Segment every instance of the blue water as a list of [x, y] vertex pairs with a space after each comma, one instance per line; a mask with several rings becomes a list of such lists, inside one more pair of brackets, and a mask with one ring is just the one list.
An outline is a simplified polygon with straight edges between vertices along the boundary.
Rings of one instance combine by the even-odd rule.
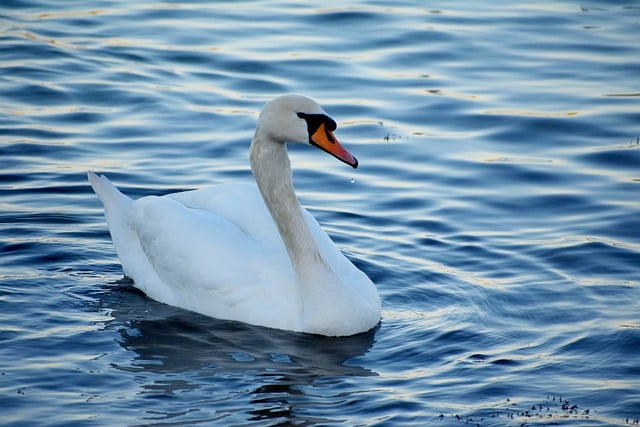
[[[73, 1], [5, 0], [0, 9], [0, 401], [2, 424], [19, 426], [212, 425], [632, 425], [640, 418], [640, 7], [634, 1], [540, 2], [351, 2], [233, 2]], [[351, 338], [330, 339], [272, 330], [212, 319], [157, 303], [140, 294], [122, 274], [98, 201], [86, 181], [86, 169], [103, 172], [132, 197], [191, 189], [219, 182], [251, 180], [247, 152], [260, 107], [268, 100], [286, 92], [300, 92], [318, 100], [338, 123], [337, 136], [361, 161], [356, 171], [307, 146], [290, 150], [298, 195], [348, 257], [375, 281], [383, 300], [383, 321], [375, 331]]]

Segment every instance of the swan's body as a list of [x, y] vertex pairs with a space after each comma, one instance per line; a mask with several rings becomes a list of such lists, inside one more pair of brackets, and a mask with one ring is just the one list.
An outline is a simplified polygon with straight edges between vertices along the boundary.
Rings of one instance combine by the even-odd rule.
[[104, 205], [109, 229], [125, 274], [133, 279], [135, 285], [153, 299], [217, 318], [288, 330], [334, 336], [345, 336], [369, 330], [379, 322], [381, 307], [375, 285], [341, 253], [311, 215], [299, 205], [294, 192], [285, 142], [301, 142], [315, 145], [356, 168], [358, 162], [333, 138], [334, 123], [314, 101], [300, 96], [286, 95], [268, 103], [262, 112], [250, 150], [251, 165], [257, 184], [224, 184], [205, 189], [176, 193], [161, 197], [145, 197], [135, 201], [122, 194], [104, 177], [89, 172], [89, 181]]

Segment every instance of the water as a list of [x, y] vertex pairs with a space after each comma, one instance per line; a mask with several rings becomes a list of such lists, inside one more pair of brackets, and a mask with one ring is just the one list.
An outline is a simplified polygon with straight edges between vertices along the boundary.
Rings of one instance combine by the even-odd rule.
[[[640, 61], [640, 6], [635, 2], [430, 2], [324, 2], [321, 7], [293, 2], [182, 3], [6, 0], [0, 10], [0, 225], [0, 402], [3, 425], [463, 425], [628, 425], [640, 419]], [[291, 91], [315, 97], [338, 122], [337, 136], [361, 161], [357, 171], [305, 146], [291, 150], [298, 196], [347, 255], [376, 282], [385, 304], [381, 325], [369, 334], [343, 339], [327, 339], [214, 320], [148, 300], [124, 278], [106, 228], [100, 203], [87, 185], [85, 170], [102, 171], [132, 197], [197, 188], [213, 182], [250, 181], [247, 150], [260, 107], [269, 99]]]

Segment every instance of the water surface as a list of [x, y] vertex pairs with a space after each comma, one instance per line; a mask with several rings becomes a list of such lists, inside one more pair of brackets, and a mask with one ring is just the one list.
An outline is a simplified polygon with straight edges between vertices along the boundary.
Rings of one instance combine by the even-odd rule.
[[[640, 140], [640, 7], [634, 2], [429, 2], [326, 2], [319, 6], [293, 2], [172, 3], [108, 1], [57, 2], [5, 1], [0, 11], [0, 400], [5, 425], [461, 425], [628, 425], [640, 419]], [[291, 149], [297, 194], [349, 258], [375, 281], [383, 300], [383, 319], [378, 329], [352, 338], [329, 339], [215, 320], [154, 302], [139, 293], [123, 275], [106, 227], [101, 205], [86, 182], [86, 170], [102, 171], [132, 198], [196, 188], [212, 183], [251, 180], [247, 152], [259, 110], [271, 97], [295, 91], [316, 98], [338, 122], [337, 137], [360, 159], [356, 171], [307, 146]]]

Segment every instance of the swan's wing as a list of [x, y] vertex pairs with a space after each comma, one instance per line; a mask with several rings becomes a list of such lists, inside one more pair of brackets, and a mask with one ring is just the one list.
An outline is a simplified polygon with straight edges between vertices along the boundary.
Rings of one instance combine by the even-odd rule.
[[[209, 193], [200, 190], [170, 197], [145, 197], [135, 202], [130, 209], [129, 226], [136, 234], [143, 252], [160, 281], [159, 283], [139, 283], [140, 287], [151, 297], [167, 303], [215, 317], [261, 324], [261, 319], [274, 315], [269, 311], [282, 312], [296, 310], [297, 291], [295, 274], [281, 241], [257, 226], [266, 221], [261, 211], [250, 213], [251, 205], [234, 203], [232, 199], [217, 205], [223, 210], [233, 210], [234, 215], [227, 218], [207, 206], [212, 203]], [[146, 281], [146, 277], [134, 277], [134, 282]], [[252, 220], [243, 224], [241, 216]]]
[[309, 228], [319, 250], [326, 262], [331, 265], [333, 270], [338, 276], [343, 278], [349, 283], [356, 283], [361, 281], [370, 282], [367, 276], [352, 263], [338, 248], [329, 236], [321, 227], [315, 218], [305, 209], [302, 210]]
[[190, 208], [209, 212], [219, 215], [256, 240], [274, 246], [279, 246], [283, 254], [286, 249], [274, 223], [255, 184], [239, 183], [227, 183], [196, 190], [170, 194], [166, 196], [173, 199]]

